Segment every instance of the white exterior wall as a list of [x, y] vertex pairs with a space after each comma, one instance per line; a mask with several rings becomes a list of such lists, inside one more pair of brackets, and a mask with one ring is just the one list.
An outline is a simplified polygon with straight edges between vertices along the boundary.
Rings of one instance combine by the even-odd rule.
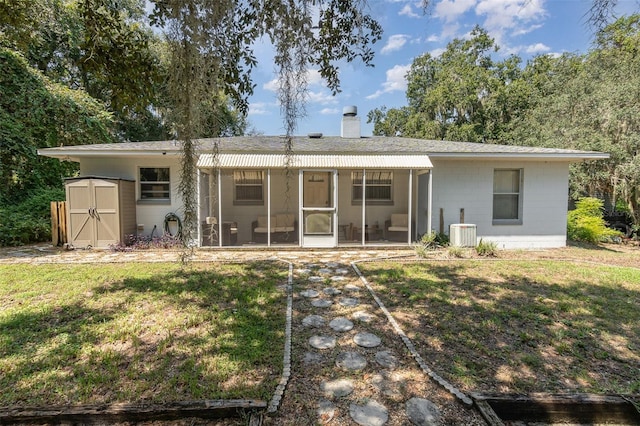
[[[439, 232], [440, 208], [444, 208], [444, 230], [448, 234], [450, 224], [460, 223], [460, 209], [464, 209], [464, 223], [476, 224], [478, 240], [492, 241], [497, 243], [499, 248], [513, 249], [546, 248], [566, 246], [566, 225], [568, 198], [568, 163], [563, 162], [442, 160], [432, 157], [433, 172], [432, 226], [435, 232]], [[492, 220], [493, 198], [493, 173], [496, 168], [523, 169], [522, 212], [522, 225], [493, 225]]]
[[[143, 226], [143, 231], [137, 231], [139, 235], [151, 235], [155, 225], [156, 229], [154, 236], [163, 236], [164, 221], [166, 214], [172, 212], [183, 218], [183, 204], [178, 192], [178, 187], [180, 176], [180, 167], [177, 158], [161, 156], [155, 158], [125, 158], [121, 157], [113, 158], [83, 158], [80, 164], [80, 176], [95, 176], [133, 179], [136, 183], [136, 210], [137, 223]], [[158, 202], [152, 203], [140, 200], [139, 167], [169, 167], [171, 184], [170, 195], [171, 199], [169, 203], [158, 204]]]

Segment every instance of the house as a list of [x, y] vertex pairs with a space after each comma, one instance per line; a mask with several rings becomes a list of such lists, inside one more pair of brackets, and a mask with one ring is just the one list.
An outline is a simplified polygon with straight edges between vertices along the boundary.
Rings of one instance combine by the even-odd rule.
[[[460, 232], [474, 245], [480, 238], [497, 243], [499, 248], [537, 248], [560, 247], [566, 245], [569, 165], [573, 162], [609, 158], [605, 153], [532, 147], [426, 140], [397, 137], [360, 137], [360, 120], [354, 107], [345, 107], [340, 138], [315, 134], [293, 138], [293, 155], [285, 155], [284, 138], [277, 136], [249, 136], [199, 140], [197, 160], [198, 246], [275, 246], [326, 247], [410, 244], [427, 232]], [[41, 155], [80, 163], [80, 177], [67, 182], [67, 199], [71, 204], [68, 219], [72, 244], [102, 246], [118, 241], [127, 233], [160, 235], [165, 230], [174, 233], [184, 207], [178, 192], [181, 153], [179, 141], [161, 141], [69, 146], [39, 150]]]

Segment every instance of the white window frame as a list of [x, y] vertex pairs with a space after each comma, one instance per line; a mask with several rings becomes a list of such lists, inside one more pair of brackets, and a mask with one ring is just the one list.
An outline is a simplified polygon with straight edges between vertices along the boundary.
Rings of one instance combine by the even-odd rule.
[[[492, 207], [492, 221], [493, 225], [522, 225], [523, 221], [523, 200], [524, 178], [524, 169], [520, 168], [499, 168], [493, 170], [493, 184]], [[496, 210], [495, 206], [496, 202], [496, 196], [513, 196], [517, 197], [517, 218], [496, 218]], [[496, 187], [496, 173], [500, 172], [511, 172], [509, 173], [518, 172], [518, 191], [498, 191]]]
[[[367, 193], [365, 199], [367, 205], [394, 205], [394, 174], [392, 170], [372, 170], [366, 169], [366, 185], [363, 184], [362, 180], [363, 172], [358, 170], [351, 171], [351, 197], [352, 205], [358, 205], [362, 204], [362, 187], [364, 186]], [[376, 187], [389, 187], [389, 199], [382, 199], [373, 197], [371, 193], [375, 190]], [[377, 173], [388, 173], [390, 178], [390, 183], [386, 184], [376, 183], [371, 183], [373, 182]], [[361, 196], [358, 198], [355, 197], [355, 191], [359, 186]], [[359, 179], [360, 183], [356, 183]]]
[[[263, 170], [257, 170], [254, 169], [250, 170], [233, 170], [233, 199], [234, 205], [264, 205], [264, 194], [265, 174]], [[238, 199], [238, 187], [260, 187], [260, 199]], [[239, 183], [239, 180], [244, 179], [241, 175], [247, 173], [257, 173], [260, 179], [260, 183]]]
[[[138, 167], [138, 173], [139, 187], [138, 185], [139, 195], [138, 202], [151, 204], [155, 203], [160, 204], [166, 204], [171, 202], [171, 171], [170, 167]], [[166, 170], [169, 178], [170, 179], [165, 181], [159, 180], [143, 180], [143, 170], [150, 170]], [[144, 189], [143, 187], [150, 185], [162, 186], [162, 189]], [[166, 197], [164, 196], [157, 197], [153, 196], [150, 197], [146, 195], [158, 193], [161, 192], [162, 194], [166, 193]]]

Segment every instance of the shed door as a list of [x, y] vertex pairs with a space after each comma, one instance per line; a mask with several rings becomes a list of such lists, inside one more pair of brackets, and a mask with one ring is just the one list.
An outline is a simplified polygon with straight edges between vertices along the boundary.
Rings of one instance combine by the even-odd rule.
[[92, 210], [93, 205], [90, 180], [81, 180], [66, 184], [66, 197], [68, 204], [68, 223], [70, 235], [70, 243], [76, 246], [80, 247], [95, 246], [95, 231], [94, 227], [95, 223], [92, 216]]
[[95, 221], [95, 246], [103, 248], [107, 247], [112, 244], [116, 244], [119, 240], [118, 191], [118, 185], [112, 182], [101, 180], [93, 180], [93, 202], [94, 207], [93, 214]]

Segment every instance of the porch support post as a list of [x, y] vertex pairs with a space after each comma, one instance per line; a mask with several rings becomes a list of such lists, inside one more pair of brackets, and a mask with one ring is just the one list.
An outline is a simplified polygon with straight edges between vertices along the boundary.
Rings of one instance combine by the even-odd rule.
[[217, 187], [218, 209], [218, 246], [222, 248], [222, 226], [223, 222], [222, 213], [222, 193], [221, 188], [222, 184], [221, 177], [221, 170], [218, 166], [217, 173]]
[[271, 189], [271, 170], [269, 167], [267, 170], [267, 226], [268, 230], [267, 235], [267, 246], [271, 247]]
[[427, 231], [430, 236], [432, 232], [432, 169], [429, 170], [428, 187], [428, 198], [427, 203], [428, 207], [427, 218], [427, 225], [428, 229]]
[[409, 169], [408, 188], [408, 220], [407, 227], [408, 225], [407, 239], [407, 243], [410, 244], [412, 239], [412, 234], [413, 230], [411, 225], [413, 216], [412, 213], [412, 202], [413, 180], [413, 169]]
[[362, 212], [361, 235], [361, 243], [364, 247], [366, 239], [366, 169], [363, 169], [362, 182]]
[[197, 238], [197, 247], [202, 247], [202, 237], [201, 233], [202, 229], [201, 220], [201, 200], [202, 202], [201, 195], [201, 171], [198, 167], [197, 172], [197, 189], [196, 193], [197, 201], [197, 209], [198, 207], [197, 216], [197, 230], [196, 234]]
[[299, 191], [298, 197], [299, 201], [299, 209], [298, 207], [299, 214], [299, 218], [298, 222], [299, 224], [298, 228], [299, 232], [299, 242], [300, 246], [304, 246], [304, 242], [303, 238], [304, 234], [304, 212], [303, 207], [304, 209], [303, 192], [303, 170], [299, 169], [298, 183]]

